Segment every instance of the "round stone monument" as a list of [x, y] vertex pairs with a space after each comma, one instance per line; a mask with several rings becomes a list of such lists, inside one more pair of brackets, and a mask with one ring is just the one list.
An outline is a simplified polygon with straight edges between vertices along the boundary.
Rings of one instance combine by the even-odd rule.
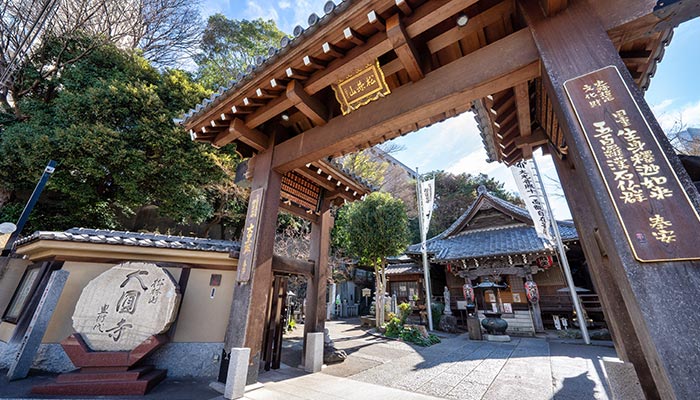
[[140, 262], [126, 262], [117, 265], [90, 281], [84, 289], [78, 301], [72, 318], [75, 331], [80, 334], [92, 351], [131, 351], [151, 336], [165, 332], [175, 320], [180, 301], [179, 287], [168, 271], [152, 263]]

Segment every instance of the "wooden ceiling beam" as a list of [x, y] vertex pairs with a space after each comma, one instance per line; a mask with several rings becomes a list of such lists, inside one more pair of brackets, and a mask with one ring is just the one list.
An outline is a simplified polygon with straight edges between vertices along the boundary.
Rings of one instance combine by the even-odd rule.
[[500, 126], [504, 125], [512, 119], [514, 119], [517, 115], [517, 109], [514, 103], [508, 107], [504, 107], [495, 115], [494, 122]]
[[415, 82], [423, 78], [424, 74], [420, 65], [418, 54], [411, 40], [407, 35], [398, 14], [388, 17], [386, 27], [387, 35], [399, 59], [402, 63], [412, 81]]
[[395, 4], [404, 15], [410, 15], [413, 11], [413, 10], [408, 3], [404, 0], [395, 0]]
[[286, 96], [296, 108], [309, 118], [317, 126], [326, 124], [328, 116], [328, 111], [323, 103], [309, 95], [297, 81], [290, 81], [287, 87]]
[[527, 82], [515, 85], [514, 89], [518, 120], [521, 136], [527, 137], [531, 135], [531, 121], [530, 104], [529, 87]]
[[303, 58], [303, 62], [306, 67], [318, 70], [325, 69], [326, 67], [326, 62], [317, 59], [311, 56], [308, 55]]
[[368, 22], [372, 25], [379, 31], [384, 31], [386, 30], [385, 21], [377, 14], [375, 10], [371, 10], [367, 15], [368, 19]]
[[482, 30], [487, 26], [502, 20], [505, 15], [511, 15], [514, 11], [514, 0], [506, 0], [469, 19], [467, 25], [461, 27], [457, 26], [435, 37], [427, 42], [427, 46], [429, 50], [433, 54], [461, 40]]
[[427, 2], [421, 7], [415, 10], [413, 14], [406, 18], [406, 32], [409, 37], [413, 38], [417, 36], [445, 20], [464, 10], [479, 0], [432, 0]]
[[318, 216], [314, 213], [308, 213], [306, 209], [300, 207], [293, 204], [290, 204], [280, 199], [279, 207], [289, 213], [297, 216], [303, 219], [316, 223], [318, 220]]
[[328, 42], [324, 42], [326, 43], [323, 43], [322, 48], [323, 53], [334, 58], [341, 58], [345, 55], [345, 51], [342, 49]]
[[235, 140], [239, 140], [258, 151], [264, 150], [268, 146], [269, 138], [264, 134], [257, 130], [248, 128], [243, 120], [238, 118], [234, 118], [229, 126], [229, 129], [218, 134], [212, 144], [217, 147], [221, 147]]
[[358, 46], [365, 44], [366, 40], [366, 38], [362, 35], [358, 33], [353, 29], [349, 27], [346, 27], [343, 31], [344, 39]]
[[[273, 167], [281, 172], [289, 171], [350, 147], [355, 143], [361, 143], [379, 138], [387, 133], [416, 121], [431, 117], [448, 109], [459, 107], [474, 100], [506, 89], [539, 76], [539, 54], [529, 29], [523, 29], [427, 74], [425, 78], [413, 84], [396, 88], [391, 95], [368, 104], [348, 115], [330, 120], [325, 126], [313, 128], [277, 145], [274, 154]], [[504, 55], [508, 55], [509, 63], [502, 62]]]
[[539, 0], [540, 4], [545, 16], [549, 17], [553, 16], [562, 11], [568, 6], [568, 0]]
[[[339, 191], [350, 192], [350, 198], [353, 199], [352, 193], [356, 192], [360, 195], [356, 196], [359, 197], [363, 194], [368, 192], [362, 187], [352, 180], [348, 179], [341, 175], [336, 175], [336, 181], [342, 183], [339, 187], [336, 182], [336, 187]], [[316, 163], [327, 171], [330, 170], [336, 170], [337, 168], [330, 165], [325, 161], [321, 159]], [[346, 191], [345, 188], [350, 188], [350, 190]]]
[[[324, 53], [340, 58], [344, 56], [342, 60], [337, 59], [328, 64], [324, 70], [320, 70], [309, 77], [307, 73], [291, 68], [286, 69], [287, 78], [291, 74], [307, 80], [304, 88], [307, 93], [314, 94], [342, 78], [349, 75], [357, 69], [370, 63], [377, 58], [393, 49], [392, 45], [385, 32], [381, 32], [372, 36], [361, 46], [356, 47], [346, 52], [328, 42], [322, 45]], [[433, 0], [417, 10], [405, 21], [406, 26], [405, 31], [408, 37], [412, 38], [424, 32], [435, 24], [437, 19], [448, 17], [476, 2], [476, 0]], [[246, 113], [252, 113], [246, 120], [246, 124], [251, 128], [256, 127], [293, 106], [292, 102], [286, 96], [281, 96], [255, 111], [246, 109]], [[274, 78], [270, 80], [270, 85], [273, 90], [284, 89], [287, 81]], [[348, 33], [353, 34], [352, 30]]]
[[313, 171], [306, 167], [302, 167], [295, 170], [295, 172], [304, 177], [310, 180], [319, 186], [327, 190], [332, 191], [336, 190], [336, 185], [333, 180], [329, 181], [327, 178], [329, 174], [325, 173], [325, 172], [320, 175], [317, 172]]
[[275, 273], [280, 273], [294, 275], [301, 275], [309, 277], [312, 277], [314, 273], [315, 263], [311, 261], [307, 261], [278, 255], [273, 255], [272, 260], [272, 271]]
[[[334, 32], [338, 32], [348, 25], [348, 18], [333, 18], [317, 32], [298, 46], [285, 53], [279, 60], [276, 67], [259, 72], [250, 82], [237, 89], [237, 93], [229, 96], [218, 105], [210, 108], [187, 121], [185, 128], [197, 131], [213, 118], [242, 100], [242, 94], [254, 90], [262, 84], [260, 82], [277, 80], [284, 85], [284, 81], [279, 80], [284, 73], [283, 65], [300, 58], [311, 48], [321, 46]], [[647, 0], [631, 2], [622, 0], [609, 0], [607, 1], [589, 1], [590, 10], [600, 17], [603, 27], [612, 35], [625, 24], [635, 21], [644, 26], [645, 21], [655, 21], [659, 19], [652, 12], [657, 0]], [[352, 60], [346, 63], [342, 60], [335, 60], [327, 69], [315, 73], [307, 82], [307, 92], [313, 94], [363, 66], [392, 48], [383, 31], [368, 38], [368, 44], [376, 37], [385, 35], [374, 43], [380, 47], [375, 49], [375, 53], [358, 58], [357, 63]], [[412, 38], [432, 27], [431, 22], [426, 17], [434, 18], [442, 15], [446, 18], [474, 4], [476, 0], [432, 0], [422, 5], [406, 18], [406, 33]], [[394, 7], [394, 1], [378, 0], [358, 7], [349, 18], [354, 21], [367, 20], [366, 14], [373, 9], [380, 13], [384, 13]], [[366, 45], [355, 49], [354, 57], [360, 56], [368, 49]], [[470, 29], [473, 22], [478, 20], [479, 15], [472, 18], [465, 28]], [[318, 87], [308, 88], [310, 81], [318, 82]], [[279, 89], [275, 85], [271, 85], [273, 90]], [[381, 47], [385, 47], [385, 51], [378, 51]], [[335, 69], [342, 69], [335, 74]], [[316, 75], [324, 75], [317, 79]]]

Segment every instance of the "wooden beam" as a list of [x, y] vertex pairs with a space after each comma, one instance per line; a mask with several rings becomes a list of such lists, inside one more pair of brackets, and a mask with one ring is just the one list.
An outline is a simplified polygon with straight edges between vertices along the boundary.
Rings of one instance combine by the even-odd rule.
[[541, 8], [546, 16], [550, 17], [555, 15], [566, 8], [568, 4], [568, 0], [539, 0]]
[[395, 52], [405, 68], [411, 80], [415, 82], [425, 77], [419, 62], [419, 56], [411, 40], [407, 35], [397, 13], [387, 19], [386, 29], [388, 37], [391, 42]]
[[406, 31], [409, 37], [413, 38], [433, 27], [439, 23], [453, 16], [459, 12], [464, 10], [470, 6], [477, 3], [477, 0], [432, 0], [425, 3], [425, 5], [417, 9], [413, 14], [406, 18]]
[[335, 58], [342, 58], [345, 54], [343, 50], [336, 46], [328, 42], [326, 42], [322, 45], [322, 49], [324, 53], [325, 54]]
[[548, 139], [545, 133], [542, 129], [536, 129], [531, 135], [527, 136], [522, 136], [522, 135], [514, 140], [516, 147], [520, 148], [528, 146], [533, 147], [539, 146], [547, 143]]
[[308, 55], [303, 58], [303, 62], [305, 66], [311, 68], [316, 69], [318, 70], [323, 69], [326, 67], [326, 63], [311, 56]]
[[375, 12], [377, 11], [371, 10], [367, 15], [369, 23], [373, 25], [378, 31], [384, 31], [386, 28], [384, 20]]
[[334, 182], [327, 179], [328, 175], [325, 171], [320, 175], [306, 167], [302, 167], [295, 170], [295, 172], [310, 180], [319, 186], [327, 190], [331, 191], [335, 190], [336, 186]]
[[[457, 108], [471, 101], [508, 88], [539, 76], [539, 55], [529, 30], [523, 29], [445, 66], [426, 74], [425, 78], [411, 85], [405, 85], [394, 90], [390, 96], [371, 103], [346, 116], [333, 118], [326, 126], [311, 129], [276, 146], [274, 166], [278, 171], [288, 171], [351, 147], [356, 144], [378, 139], [392, 131], [452, 108]], [[502, 62], [504, 53], [508, 55], [509, 63]]]
[[286, 95], [295, 107], [310, 119], [316, 125], [323, 125], [327, 123], [328, 112], [325, 105], [305, 92], [302, 86], [295, 81], [290, 81], [287, 87]]
[[396, 5], [399, 9], [404, 15], [410, 15], [413, 11], [409, 4], [404, 0], [395, 0]]
[[[325, 70], [317, 72], [311, 77], [306, 85], [307, 92], [313, 94], [342, 78], [392, 49], [384, 32], [373, 34], [366, 45], [352, 49], [345, 57], [358, 59], [356, 60], [336, 60]], [[218, 105], [187, 121], [185, 129], [199, 131], [201, 127], [224, 110], [228, 111], [233, 105], [242, 101], [243, 94], [252, 91], [270, 81], [272, 90], [283, 89], [285, 82], [279, 80], [285, 72], [281, 66], [288, 65], [308, 53], [308, 46], [299, 46], [286, 53], [279, 59], [278, 68], [267, 68], [263, 71], [256, 72], [255, 77], [235, 94], [230, 95]], [[652, 12], [657, 0], [643, 0], [632, 2], [621, 0], [609, 0], [607, 1], [587, 1], [591, 11], [600, 17], [604, 28], [610, 31], [632, 21], [659, 20]], [[445, 19], [474, 4], [477, 0], [431, 0], [415, 10], [405, 21], [408, 36], [413, 38], [432, 27], [439, 18]], [[305, 42], [312, 46], [321, 46], [329, 33], [341, 31], [347, 24], [347, 18], [334, 18]], [[394, 6], [392, 1], [378, 0], [352, 9], [354, 19], [366, 20], [368, 12], [374, 9], [382, 13]], [[479, 18], [480, 13], [470, 21], [465, 28], [469, 29], [475, 19]], [[373, 49], [368, 45], [374, 41]], [[279, 85], [271, 84], [275, 80]], [[248, 125], [253, 128], [258, 125]], [[309, 86], [312, 81], [316, 84]]]
[[308, 78], [311, 74], [308, 72], [299, 70], [295, 68], [290, 67], [285, 70], [285, 72], [286, 76], [290, 79], [297, 80], [303, 80], [308, 79]]
[[366, 38], [358, 33], [350, 27], [346, 27], [343, 31], [344, 38], [349, 41], [359, 46], [364, 44], [366, 42]]
[[517, 113], [521, 136], [527, 137], [531, 135], [531, 125], [530, 100], [528, 83], [524, 82], [514, 87], [516, 107], [517, 107]]
[[229, 129], [217, 135], [212, 144], [217, 147], [221, 147], [235, 140], [239, 140], [258, 151], [261, 151], [268, 147], [269, 139], [265, 134], [257, 130], [248, 128], [243, 120], [238, 118], [234, 118], [229, 126]]
[[295, 275], [302, 275], [307, 277], [311, 277], [314, 275], [315, 263], [312, 261], [307, 261], [279, 255], [273, 255], [272, 260], [272, 271], [276, 273], [281, 273]]
[[280, 96], [270, 101], [266, 107], [262, 107], [246, 117], [246, 125], [249, 127], [256, 127], [269, 120], [275, 116], [285, 111], [292, 106], [291, 101], [285, 96]]
[[297, 206], [293, 204], [289, 204], [281, 200], [280, 201], [279, 208], [291, 214], [314, 223], [318, 220], [318, 216], [314, 213], [308, 214], [306, 209]]
[[[354, 48], [346, 52], [326, 41], [322, 46], [325, 53], [339, 58], [345, 56], [341, 61], [337, 59], [328, 64], [324, 70], [320, 70], [309, 77], [304, 86], [305, 91], [310, 94], [314, 94], [339, 80], [349, 75], [359, 68], [372, 62], [379, 57], [393, 49], [392, 45], [385, 32], [380, 32], [367, 39], [365, 44]], [[432, 0], [408, 17], [405, 22], [405, 30], [408, 38], [414, 38], [433, 26], [440, 18], [444, 19], [477, 2], [474, 0]], [[254, 128], [286, 110], [293, 105], [286, 97], [282, 96], [269, 102], [266, 106], [261, 107], [254, 112], [250, 109], [244, 110], [248, 114], [252, 113], [246, 120], [247, 126]], [[275, 78], [270, 80], [270, 85], [273, 90], [286, 88], [286, 82]], [[306, 80], [305, 73], [298, 75]], [[297, 69], [290, 72], [301, 73]], [[353, 34], [352, 30], [349, 34]]]

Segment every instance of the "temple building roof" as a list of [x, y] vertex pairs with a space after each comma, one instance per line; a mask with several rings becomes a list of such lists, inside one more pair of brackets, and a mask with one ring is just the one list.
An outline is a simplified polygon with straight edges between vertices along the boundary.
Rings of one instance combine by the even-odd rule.
[[[538, 237], [531, 218], [526, 210], [495, 196], [481, 187], [477, 198], [464, 213], [449, 228], [427, 241], [427, 249], [430, 254], [433, 262], [446, 262], [460, 260], [505, 256], [513, 256], [525, 254], [553, 253], [553, 249], [546, 244], [544, 240]], [[561, 236], [563, 241], [577, 240], [578, 236], [573, 223], [557, 221]], [[409, 246], [406, 254], [420, 254], [420, 243]]]

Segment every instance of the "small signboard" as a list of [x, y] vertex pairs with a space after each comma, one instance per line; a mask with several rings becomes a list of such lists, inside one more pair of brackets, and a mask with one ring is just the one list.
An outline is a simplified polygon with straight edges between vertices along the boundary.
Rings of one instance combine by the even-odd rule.
[[250, 195], [248, 212], [242, 235], [240, 256], [238, 261], [237, 274], [237, 282], [246, 282], [250, 279], [251, 271], [255, 264], [258, 227], [258, 222], [263, 198], [264, 188], [259, 188], [252, 191]]
[[564, 87], [586, 138], [635, 258], [642, 262], [656, 262], [700, 259], [700, 247], [693, 238], [700, 229], [700, 217], [692, 204], [643, 114], [615, 65], [606, 67], [567, 81]]
[[460, 310], [467, 310], [467, 306], [468, 302], [466, 301], [462, 301], [458, 300], [457, 303], [457, 309]]
[[345, 79], [332, 86], [337, 100], [340, 104], [343, 115], [346, 115], [370, 102], [390, 94], [390, 90], [386, 82], [378, 60], [364, 67]]

